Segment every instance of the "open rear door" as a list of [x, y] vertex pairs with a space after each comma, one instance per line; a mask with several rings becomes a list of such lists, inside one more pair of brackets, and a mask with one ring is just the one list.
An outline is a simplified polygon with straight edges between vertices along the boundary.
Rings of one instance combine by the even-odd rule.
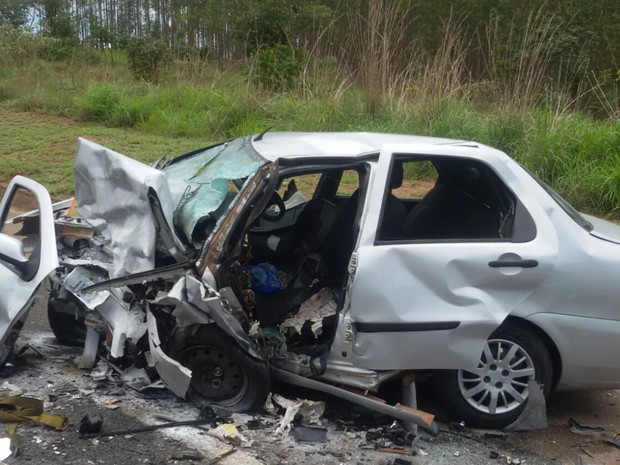
[[[17, 176], [10, 182], [0, 204], [0, 366], [4, 364], [14, 345], [32, 304], [38, 287], [50, 272], [58, 266], [54, 221], [51, 200], [47, 191], [43, 186], [25, 177]], [[31, 212], [18, 218], [12, 218], [25, 212]]]

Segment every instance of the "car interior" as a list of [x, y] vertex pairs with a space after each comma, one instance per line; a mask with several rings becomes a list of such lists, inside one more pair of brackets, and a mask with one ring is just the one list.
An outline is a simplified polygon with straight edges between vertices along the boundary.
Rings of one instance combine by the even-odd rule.
[[[391, 170], [389, 190], [385, 197], [380, 230], [378, 241], [397, 241], [420, 240], [425, 241], [450, 240], [508, 239], [511, 234], [511, 223], [515, 207], [514, 197], [493, 171], [479, 161], [463, 159], [434, 158], [431, 162], [423, 159], [405, 160], [395, 160]], [[434, 182], [418, 199], [392, 193], [404, 184], [413, 190], [417, 184], [429, 185], [429, 179]]]
[[[359, 232], [362, 200], [365, 195], [369, 163], [358, 161], [347, 165], [311, 166], [306, 169], [281, 169], [277, 185], [265, 210], [242, 232], [244, 248], [241, 254], [228, 260], [223, 268], [229, 271], [226, 282], [233, 287], [251, 320], [258, 320], [263, 328], [276, 326], [296, 315], [302, 305], [322, 290], [328, 289], [338, 310], [342, 307], [348, 274], [348, 265]], [[492, 170], [480, 161], [435, 157], [431, 159], [394, 159], [385, 192], [376, 244], [417, 241], [474, 240], [510, 240], [516, 203], [514, 196]], [[305, 330], [286, 341], [289, 351], [314, 355], [327, 353], [335, 332], [337, 316], [335, 312], [322, 320], [323, 330], [319, 336]]]

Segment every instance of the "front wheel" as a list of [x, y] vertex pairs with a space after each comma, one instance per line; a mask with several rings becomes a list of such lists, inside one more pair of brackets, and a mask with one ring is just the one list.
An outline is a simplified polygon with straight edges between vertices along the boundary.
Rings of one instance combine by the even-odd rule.
[[188, 397], [193, 402], [199, 405], [217, 405], [234, 412], [253, 412], [261, 409], [270, 391], [270, 382], [269, 371], [265, 363], [251, 357], [233, 340], [214, 324], [200, 326], [197, 331], [180, 330], [174, 335], [167, 352], [173, 358], [192, 371], [192, 375]]
[[50, 292], [48, 300], [47, 311], [48, 321], [55, 336], [60, 343], [71, 346], [83, 346], [86, 336], [86, 327], [84, 318], [85, 312], [84, 306], [74, 297], [68, 292], [61, 288], [53, 288]]
[[487, 340], [477, 367], [474, 371], [458, 370], [442, 371], [437, 378], [437, 387], [455, 419], [464, 420], [467, 425], [490, 428], [501, 428], [507, 426], [516, 420], [525, 407], [529, 394], [528, 381], [535, 380], [542, 384], [545, 396], [549, 393], [553, 379], [552, 362], [548, 349], [538, 336], [520, 325], [507, 325], [497, 329]]

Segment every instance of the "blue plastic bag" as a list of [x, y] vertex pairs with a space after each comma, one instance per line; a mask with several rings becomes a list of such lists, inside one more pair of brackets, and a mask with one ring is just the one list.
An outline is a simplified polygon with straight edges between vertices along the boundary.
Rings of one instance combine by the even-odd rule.
[[265, 294], [270, 294], [284, 289], [284, 285], [278, 275], [279, 271], [272, 265], [267, 263], [262, 263], [255, 266], [248, 265], [246, 268], [251, 272], [252, 289], [253, 291]]

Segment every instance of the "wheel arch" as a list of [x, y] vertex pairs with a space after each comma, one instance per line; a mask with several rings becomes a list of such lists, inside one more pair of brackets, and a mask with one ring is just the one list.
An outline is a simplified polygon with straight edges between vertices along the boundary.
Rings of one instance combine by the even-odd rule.
[[550, 336], [541, 328], [532, 322], [520, 317], [509, 315], [500, 326], [515, 326], [535, 334], [539, 337], [547, 349], [552, 360], [553, 374], [553, 382], [550, 390], [554, 390], [560, 379], [562, 372], [562, 360], [558, 348]]

